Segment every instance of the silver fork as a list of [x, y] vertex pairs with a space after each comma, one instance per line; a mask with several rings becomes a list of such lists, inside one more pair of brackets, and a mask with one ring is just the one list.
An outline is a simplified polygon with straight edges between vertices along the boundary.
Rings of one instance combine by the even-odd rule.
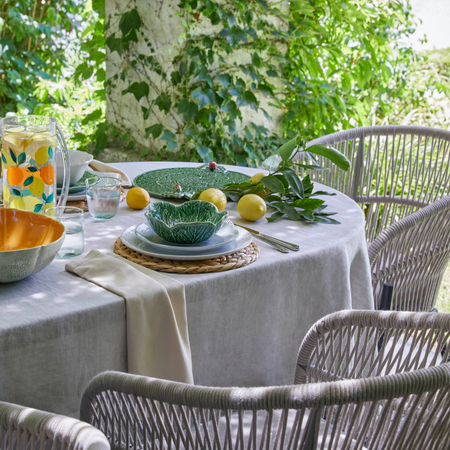
[[[289, 253], [289, 251], [288, 249], [265, 238], [257, 235], [248, 231], [251, 235], [258, 238], [269, 245], [281, 252], [284, 253]], [[235, 226], [233, 222], [229, 219], [228, 218], [224, 221], [227, 223], [231, 225]]]

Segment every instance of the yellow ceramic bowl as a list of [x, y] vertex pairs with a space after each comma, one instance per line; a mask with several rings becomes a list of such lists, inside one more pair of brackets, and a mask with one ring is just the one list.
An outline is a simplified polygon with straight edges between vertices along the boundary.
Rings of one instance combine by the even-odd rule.
[[20, 280], [45, 268], [54, 258], [64, 240], [64, 226], [58, 221], [47, 216], [27, 211], [5, 208], [0, 208], [0, 282], [5, 283]]

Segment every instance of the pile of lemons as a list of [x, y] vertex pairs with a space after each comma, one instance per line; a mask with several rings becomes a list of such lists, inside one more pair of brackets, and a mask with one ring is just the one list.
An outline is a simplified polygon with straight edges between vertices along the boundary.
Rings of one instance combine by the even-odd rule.
[[[263, 191], [257, 194], [247, 194], [241, 197], [238, 203], [237, 208], [239, 214], [244, 220], [251, 221], [256, 221], [264, 217], [267, 209], [263, 197], [269, 194], [269, 191], [266, 187]], [[224, 210], [227, 204], [227, 200], [225, 194], [219, 189], [210, 188], [202, 192], [198, 198], [200, 200], [208, 201], [214, 204], [220, 212]], [[257, 184], [267, 174], [263, 173], [258, 173], [251, 178], [250, 182]]]
[[[245, 220], [253, 222], [263, 218], [267, 210], [265, 201], [262, 199], [271, 192], [266, 187], [264, 191], [254, 194], [247, 194], [241, 197], [238, 203], [237, 208], [239, 215]], [[146, 208], [150, 203], [150, 196], [145, 189], [138, 187], [133, 187], [128, 192], [126, 199], [127, 204], [130, 208], [138, 210]], [[227, 199], [225, 194], [219, 189], [211, 188], [204, 191], [199, 195], [198, 200], [208, 201], [216, 206], [219, 212], [223, 211], [226, 207], [227, 203]], [[258, 173], [251, 178], [250, 182], [257, 184], [267, 174], [263, 173]]]

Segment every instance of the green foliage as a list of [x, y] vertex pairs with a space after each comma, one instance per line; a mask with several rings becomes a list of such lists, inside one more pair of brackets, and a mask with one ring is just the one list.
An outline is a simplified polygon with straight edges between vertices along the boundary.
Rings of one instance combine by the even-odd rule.
[[[320, 195], [335, 195], [322, 191], [313, 192], [313, 184], [308, 174], [302, 180], [296, 172], [295, 167], [300, 165], [293, 161], [298, 152], [303, 150], [304, 140], [296, 136], [277, 150], [281, 161], [274, 155], [268, 158], [262, 165], [271, 172], [257, 183], [249, 182], [237, 184], [227, 184], [223, 190], [231, 200], [238, 201], [242, 195], [264, 193], [264, 199], [268, 207], [276, 211], [266, 219], [270, 222], [283, 218], [299, 221], [317, 222], [329, 224], [340, 224], [337, 220], [330, 218], [336, 213], [323, 212], [327, 206], [323, 199], [311, 198]], [[343, 170], [348, 171], [350, 164], [348, 159], [342, 154], [336, 150], [319, 145], [315, 145], [308, 148], [308, 154], [318, 154], [329, 160]], [[312, 165], [310, 169], [314, 170], [316, 166]]]
[[88, 150], [95, 154], [107, 146], [109, 127], [105, 124], [106, 100], [104, 87], [105, 75], [104, 3], [103, 1], [83, 2], [83, 8], [78, 11], [83, 26], [78, 29], [77, 39], [68, 44], [70, 58], [67, 62], [64, 75], [57, 77], [56, 81], [48, 80], [42, 80], [37, 86], [34, 93], [36, 97], [40, 102], [34, 111], [35, 114], [42, 114], [56, 117], [59, 123], [63, 125], [67, 138], [69, 148]]
[[[410, 48], [398, 45], [394, 51], [391, 43], [408, 36], [413, 30], [408, 6], [397, 0], [379, 0], [369, 3], [351, 0], [344, 3], [340, 0], [295, 0], [283, 11], [277, 8], [281, 3], [262, 0], [233, 0], [226, 2], [211, 0], [180, 0], [178, 13], [184, 28], [170, 52], [171, 64], [167, 65], [168, 53], [158, 54], [146, 38], [145, 26], [139, 14], [136, 0], [130, 0], [127, 11], [120, 16], [109, 20], [110, 30], [117, 29], [105, 40], [109, 50], [120, 54], [123, 70], [107, 82], [107, 92], [111, 92], [120, 81], [128, 83], [122, 94], [132, 93], [141, 106], [142, 118], [150, 124], [143, 130], [134, 129], [132, 133], [151, 139], [163, 158], [174, 159], [174, 149], [179, 159], [230, 162], [245, 165], [258, 165], [284, 141], [298, 133], [309, 138], [356, 125], [366, 125], [376, 116], [381, 118], [388, 114], [395, 98], [401, 96], [405, 85], [402, 81], [413, 53]], [[270, 121], [277, 110], [283, 115], [283, 127], [271, 133], [268, 128], [247, 118], [251, 109]], [[267, 97], [270, 110], [261, 106], [263, 97]], [[168, 120], [174, 113], [183, 120]]]
[[57, 6], [52, 2], [43, 2], [35, 0], [3, 0], [0, 5], [0, 116], [4, 116], [8, 112], [17, 111], [21, 113], [32, 112], [39, 101], [32, 95], [36, 86], [41, 80], [55, 80], [57, 76], [61, 74], [67, 60], [65, 52], [66, 42], [74, 31], [73, 27], [77, 25], [77, 14], [79, 7], [75, 0], [66, 0]]
[[392, 102], [389, 111], [379, 120], [379, 124], [400, 123], [407, 125], [427, 126], [445, 129], [449, 129], [450, 125], [450, 49], [427, 51], [423, 54], [413, 56], [410, 60], [401, 82], [403, 89]]
[[347, 129], [357, 125], [371, 125], [390, 114], [394, 101], [405, 94], [405, 80], [408, 76], [408, 66], [415, 55], [411, 48], [401, 43], [414, 31], [409, 5], [397, 0], [380, 0], [372, 2], [329, 0], [298, 0], [291, 3], [291, 16], [290, 31], [292, 38], [287, 55], [288, 62], [283, 69], [285, 99], [279, 103], [287, 110], [283, 123], [288, 135], [313, 131], [314, 137], [334, 132], [338, 129]]
[[73, 0], [66, 0], [55, 6], [53, 2], [44, 2], [28, 0], [11, 1], [7, 0], [0, 5], [0, 91], [0, 117], [9, 112], [24, 114], [30, 113], [48, 115], [56, 118], [64, 128], [69, 147], [87, 149], [89, 142], [95, 142], [99, 148], [107, 144], [106, 130], [102, 130], [100, 122], [104, 119], [106, 109], [104, 88], [105, 68], [104, 19], [92, 11], [91, 1], [81, 2]]
[[[110, 34], [105, 43], [112, 53], [117, 52], [125, 63], [125, 69], [106, 82], [106, 89], [109, 94], [121, 80], [129, 84], [121, 91], [123, 95], [132, 94], [141, 106], [142, 118], [149, 121], [145, 130], [133, 129], [144, 139], [149, 138], [161, 148], [160, 157], [174, 159], [173, 151], [177, 151], [176, 159], [232, 162], [241, 165], [258, 165], [269, 154], [274, 152], [284, 139], [280, 135], [270, 133], [266, 127], [244, 118], [247, 110], [259, 111], [271, 120], [269, 113], [261, 107], [258, 95], [273, 96], [275, 87], [268, 80], [267, 71], [279, 68], [279, 59], [275, 55], [278, 51], [279, 37], [273, 35], [274, 25], [266, 21], [268, 14], [287, 30], [287, 18], [276, 8], [271, 7], [264, 1], [234, 0], [228, 3], [210, 0], [181, 0], [177, 15], [183, 18], [184, 31], [172, 49], [170, 59], [173, 69], [168, 75], [166, 71], [168, 54], [157, 54], [149, 41], [145, 39], [145, 27], [137, 9], [136, 2], [132, 0], [128, 11], [118, 17], [109, 19], [110, 29], [117, 25], [117, 31]], [[202, 31], [204, 23], [216, 26], [212, 33]], [[232, 56], [239, 51], [239, 62], [231, 62]], [[179, 120], [169, 120], [175, 113]]]
[[[137, 145], [129, 136], [136, 137], [140, 143], [150, 142], [152, 151], [144, 147], [141, 156], [155, 159], [210, 160], [255, 166], [260, 164], [283, 143], [299, 133], [306, 139], [359, 125], [403, 122], [423, 125], [442, 126], [442, 117], [449, 117], [445, 95], [450, 93], [448, 59], [438, 60], [431, 54], [425, 57], [416, 54], [398, 40], [407, 38], [413, 26], [408, 4], [394, 0], [377, 0], [370, 2], [331, 0], [296, 0], [289, 3], [289, 9], [280, 11], [282, 3], [262, 0], [181, 0], [174, 12], [183, 29], [170, 51], [157, 53], [147, 38], [147, 29], [135, 0], [129, 0], [123, 14], [107, 19], [108, 36], [105, 43], [104, 0], [81, 1], [69, 0], [56, 4], [29, 0], [4, 0], [0, 6], [0, 117], [8, 112], [49, 114], [56, 117], [64, 127], [70, 147], [98, 152], [114, 139], [131, 148]], [[107, 93], [122, 94], [139, 103], [141, 118], [131, 121], [127, 110], [111, 110], [128, 126], [118, 130], [105, 122], [106, 100]], [[105, 82], [105, 45], [114, 57], [121, 56], [121, 71]], [[282, 125], [270, 132], [267, 124], [276, 120], [274, 113], [282, 118]], [[251, 119], [255, 111], [269, 123]]]

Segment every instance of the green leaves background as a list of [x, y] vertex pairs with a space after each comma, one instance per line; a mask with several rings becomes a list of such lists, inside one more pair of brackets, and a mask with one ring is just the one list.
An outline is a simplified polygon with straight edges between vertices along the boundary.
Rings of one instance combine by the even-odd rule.
[[[330, 217], [336, 213], [323, 211], [327, 206], [324, 200], [310, 197], [321, 195], [335, 195], [327, 192], [317, 191], [313, 193], [313, 184], [308, 174], [302, 179], [298, 174], [298, 167], [304, 166], [293, 161], [298, 152], [304, 151], [303, 141], [300, 137], [296, 137], [279, 148], [278, 153], [279, 157], [274, 155], [264, 161], [263, 166], [271, 172], [266, 176], [262, 177], [259, 183], [246, 182], [239, 184], [228, 184], [223, 190], [231, 200], [238, 201], [241, 196], [248, 194], [259, 194], [266, 190], [270, 192], [263, 197], [268, 207], [276, 211], [266, 219], [270, 222], [283, 218], [299, 221], [319, 222], [329, 224], [339, 224], [340, 222]], [[346, 172], [349, 168], [349, 160], [337, 150], [319, 145], [315, 145], [308, 148], [308, 154], [320, 154]], [[310, 170], [320, 170], [319, 166], [312, 164]]]
[[[449, 73], [448, 63], [435, 68], [428, 63], [425, 76], [413, 71], [424, 58], [402, 43], [415, 28], [408, 3], [394, 0], [366, 2], [355, 0], [297, 0], [289, 3], [289, 10], [279, 11], [276, 3], [263, 0], [234, 0], [227, 2], [211, 0], [180, 0], [178, 6], [172, 5], [174, 13], [184, 20], [181, 32], [170, 53], [155, 54], [148, 41], [148, 50], [140, 52], [136, 43], [146, 42], [146, 32], [137, 0], [129, 0], [124, 12], [116, 17], [104, 17], [104, 0], [85, 1], [66, 0], [56, 9], [53, 2], [36, 2], [32, 0], [3, 0], [0, 5], [0, 117], [9, 112], [48, 114], [56, 117], [65, 128], [71, 148], [85, 149], [97, 153], [110, 143], [131, 149], [139, 145], [126, 127], [116, 128], [105, 122], [106, 95], [118, 81], [126, 85], [119, 93], [138, 102], [145, 125], [140, 131], [142, 138], [161, 150], [156, 152], [140, 144], [141, 158], [190, 160], [195, 161], [211, 159], [243, 165], [259, 165], [283, 143], [299, 134], [306, 139], [350, 127], [375, 123], [397, 123], [410, 111], [423, 111], [423, 95], [429, 91], [450, 94], [449, 83], [440, 75]], [[280, 132], [272, 135], [264, 125], [247, 121], [243, 111], [257, 111], [268, 120], [274, 119], [262, 106], [262, 98], [283, 113]], [[124, 58], [124, 68], [114, 80], [105, 77], [105, 47]], [[160, 90], [154, 96], [148, 69], [163, 79]], [[173, 73], [163, 73], [160, 61], [170, 57], [174, 67]], [[160, 118], [174, 114], [182, 116], [176, 125], [168, 125]], [[206, 36], [195, 32], [205, 24], [215, 25], [214, 32]], [[234, 64], [228, 58], [237, 51], [246, 54], [246, 58]]]

